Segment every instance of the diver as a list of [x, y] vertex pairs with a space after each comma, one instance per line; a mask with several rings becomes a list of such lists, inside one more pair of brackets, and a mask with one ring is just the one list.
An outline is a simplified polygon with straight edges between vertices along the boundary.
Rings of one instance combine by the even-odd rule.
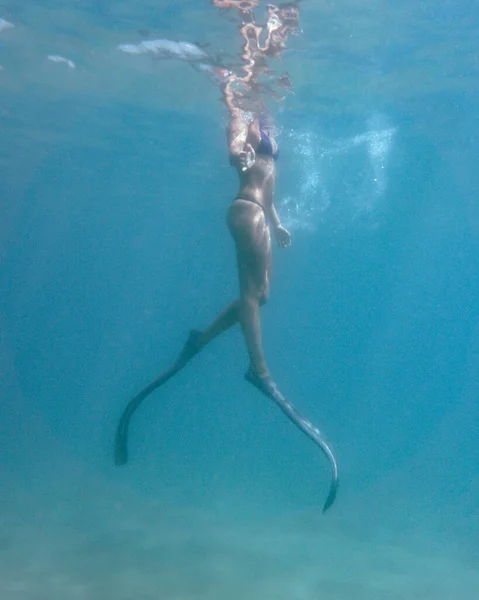
[[[260, 29], [254, 24], [249, 3], [239, 3], [244, 18], [240, 30], [245, 43], [242, 55], [244, 75], [240, 77], [230, 70], [222, 69], [217, 78], [229, 113], [228, 142], [230, 164], [236, 168], [239, 176], [239, 190], [227, 212], [227, 225], [235, 243], [240, 292], [238, 298], [227, 306], [204, 331], [193, 330], [175, 362], [132, 399], [124, 410], [116, 431], [115, 444], [115, 464], [125, 464], [128, 458], [127, 445], [128, 427], [133, 414], [146, 397], [176, 374], [207, 345], [219, 335], [238, 323], [240, 323], [249, 357], [249, 364], [244, 378], [270, 399], [274, 401], [295, 425], [305, 433], [324, 453], [330, 464], [332, 475], [329, 492], [323, 508], [323, 513], [334, 503], [339, 485], [338, 466], [332, 447], [321, 431], [301, 415], [279, 390], [269, 371], [263, 352], [261, 333], [260, 308], [268, 299], [272, 261], [271, 233], [280, 247], [285, 248], [291, 245], [291, 234], [282, 226], [275, 208], [274, 199], [278, 147], [261, 91], [266, 89], [260, 80], [264, 71], [265, 57], [280, 51], [291, 28], [288, 8], [269, 5], [268, 38], [263, 48], [259, 43]], [[219, 7], [238, 5], [236, 0], [219, 3], [213, 0]], [[278, 28], [283, 19], [284, 27]]]
[[273, 202], [278, 150], [277, 144], [267, 128], [265, 120], [251, 116], [249, 123], [245, 122], [248, 117], [239, 111], [230, 121], [228, 136], [230, 162], [238, 171], [240, 182], [239, 192], [229, 207], [227, 218], [228, 228], [235, 242], [240, 292], [239, 298], [230, 304], [203, 333], [193, 332], [183, 352], [183, 359], [187, 360], [203, 348], [217, 336], [239, 322], [242, 329], [251, 364], [244, 377], [267, 394], [271, 393], [274, 385], [266, 363], [262, 346], [259, 308], [268, 300], [272, 259], [271, 231], [279, 246], [285, 248], [291, 244], [291, 235], [281, 224]]
[[239, 298], [228, 305], [204, 331], [193, 330], [174, 365], [174, 373], [182, 368], [209, 343], [219, 335], [239, 322], [241, 326], [250, 360], [245, 378], [267, 395], [271, 395], [275, 388], [264, 355], [261, 336], [260, 308], [268, 299], [272, 261], [271, 229], [279, 246], [284, 248], [291, 245], [291, 235], [281, 224], [274, 205], [274, 191], [276, 175], [276, 161], [278, 157], [278, 146], [270, 131], [265, 118], [259, 118], [236, 107], [233, 96], [225, 85], [223, 91], [231, 116], [228, 129], [229, 161], [238, 171], [240, 183], [238, 193], [228, 208], [227, 225], [235, 243], [240, 292]]
[[228, 133], [230, 163], [235, 166], [239, 175], [240, 185], [239, 191], [228, 210], [227, 223], [236, 246], [240, 293], [239, 298], [229, 304], [204, 331], [193, 330], [174, 364], [134, 397], [125, 409], [117, 429], [115, 441], [115, 463], [119, 465], [127, 463], [127, 433], [131, 416], [146, 397], [177, 373], [212, 340], [239, 322], [241, 326], [250, 361], [244, 378], [278, 405], [295, 424], [319, 446], [329, 460], [332, 471], [331, 487], [322, 511], [326, 510], [334, 503], [339, 483], [337, 463], [331, 446], [322, 433], [300, 414], [281, 394], [268, 369], [262, 346], [261, 333], [260, 308], [268, 299], [272, 261], [271, 230], [280, 248], [291, 245], [291, 235], [281, 224], [274, 205], [274, 192], [278, 147], [265, 118], [247, 114], [233, 105], [229, 105], [231, 116]]

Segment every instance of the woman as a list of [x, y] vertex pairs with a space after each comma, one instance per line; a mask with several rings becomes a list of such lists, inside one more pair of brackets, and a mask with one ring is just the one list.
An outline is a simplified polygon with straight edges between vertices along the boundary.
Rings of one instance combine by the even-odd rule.
[[130, 401], [121, 418], [115, 437], [115, 463], [119, 465], [127, 463], [127, 433], [131, 417], [143, 400], [156, 389], [165, 383], [180, 370], [212, 340], [240, 321], [250, 360], [250, 364], [244, 377], [269, 398], [273, 400], [300, 429], [318, 445], [328, 458], [332, 471], [332, 479], [329, 493], [323, 508], [323, 513], [334, 503], [339, 483], [337, 463], [331, 446], [322, 433], [300, 414], [285, 398], [278, 389], [268, 370], [262, 347], [259, 307], [268, 299], [271, 264], [271, 230], [281, 248], [291, 245], [291, 235], [281, 224], [274, 206], [274, 189], [278, 151], [276, 142], [261, 118], [253, 117], [247, 123], [242, 112], [233, 110], [229, 128], [229, 143], [230, 161], [237, 169], [240, 181], [240, 188], [228, 211], [228, 226], [236, 245], [240, 290], [240, 296], [225, 309], [204, 332], [193, 330], [175, 363]]
[[183, 353], [183, 360], [187, 361], [217, 336], [240, 321], [250, 360], [250, 364], [245, 377], [265, 392], [271, 391], [272, 382], [262, 348], [259, 307], [267, 301], [269, 292], [271, 263], [271, 231], [280, 247], [288, 247], [291, 243], [291, 235], [281, 224], [274, 205], [274, 191], [278, 150], [276, 142], [261, 119], [252, 117], [249, 123], [245, 123], [244, 115], [236, 114], [229, 125], [229, 142], [230, 162], [237, 168], [241, 188], [229, 208], [227, 220], [229, 229], [235, 242], [240, 289], [240, 297], [229, 305], [203, 333], [193, 331]]
[[243, 24], [241, 31], [245, 42], [245, 77], [238, 77], [229, 72], [223, 74], [222, 92], [230, 115], [228, 138], [230, 163], [238, 169], [240, 188], [228, 211], [227, 223], [236, 246], [240, 291], [240, 296], [225, 309], [205, 331], [192, 331], [176, 362], [152, 382], [129, 402], [121, 418], [116, 432], [115, 445], [115, 461], [118, 466], [127, 462], [127, 434], [131, 416], [146, 397], [169, 380], [208, 344], [220, 334], [240, 322], [249, 356], [250, 363], [245, 375], [246, 380], [275, 402], [295, 424], [319, 446], [330, 462], [332, 473], [331, 487], [322, 511], [327, 510], [334, 502], [339, 484], [337, 463], [331, 446], [322, 433], [300, 414], [282, 395], [270, 374], [264, 356], [261, 339], [260, 306], [266, 302], [269, 292], [271, 264], [271, 231], [280, 247], [288, 247], [291, 243], [291, 235], [281, 224], [274, 205], [274, 194], [278, 149], [277, 144], [268, 127], [263, 102], [255, 98], [256, 111], [246, 110], [244, 105], [251, 100], [249, 92], [257, 92], [259, 85], [257, 76], [264, 65], [263, 60], [265, 53], [258, 45], [260, 29], [251, 22]]
[[[230, 162], [239, 172], [240, 188], [228, 211], [228, 226], [236, 245], [240, 290], [240, 297], [228, 306], [204, 332], [192, 332], [182, 354], [183, 360], [187, 361], [218, 335], [240, 321], [251, 364], [245, 374], [245, 378], [266, 394], [271, 394], [274, 385], [267, 367], [262, 347], [259, 307], [268, 300], [271, 265], [271, 229], [280, 247], [288, 247], [291, 243], [291, 235], [281, 224], [274, 205], [274, 196], [278, 148], [269, 128], [265, 105], [260, 93], [260, 78], [266, 71], [265, 56], [269, 53], [272, 27], [268, 26], [268, 37], [263, 49], [260, 44], [261, 28], [256, 25], [249, 3], [241, 2], [242, 23], [240, 29], [244, 44], [242, 55], [244, 75], [240, 77], [229, 71], [223, 72], [221, 89], [230, 117], [228, 133], [228, 141]], [[244, 108], [247, 103], [253, 104], [254, 112]], [[276, 25], [280, 18], [274, 11]]]

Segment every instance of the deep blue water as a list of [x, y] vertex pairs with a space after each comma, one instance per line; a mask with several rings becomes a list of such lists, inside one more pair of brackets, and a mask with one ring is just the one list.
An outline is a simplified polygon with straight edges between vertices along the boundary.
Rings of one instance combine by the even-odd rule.
[[[270, 303], [263, 310], [264, 344], [271, 371], [288, 398], [325, 430], [337, 449], [342, 482], [336, 506], [324, 518], [319, 515], [329, 481], [328, 465], [309, 441], [242, 379], [248, 361], [239, 330], [229, 331], [143, 406], [132, 422], [129, 466], [113, 467], [113, 433], [126, 401], [174, 359], [191, 327], [203, 328], [237, 293], [234, 248], [225, 225], [226, 208], [237, 191], [236, 176], [228, 164], [224, 130], [226, 111], [213, 84], [186, 65], [118, 55], [116, 44], [140, 40], [137, 28], [151, 27], [155, 37], [207, 42], [229, 52], [234, 23], [221, 18], [209, 2], [155, 3], [80, 2], [73, 9], [63, 2], [3, 3], [0, 16], [16, 26], [0, 33], [3, 136], [0, 143], [0, 259], [1, 471], [0, 586], [2, 598], [223, 598], [401, 598], [472, 599], [478, 582], [479, 454], [476, 443], [479, 420], [479, 214], [476, 5], [470, 2], [396, 6], [380, 1], [370, 8], [303, 1], [303, 37], [293, 39], [285, 60], [296, 90], [277, 111], [281, 149], [277, 186], [277, 208], [293, 232], [293, 246], [276, 252]], [[221, 573], [198, 560], [210, 553], [229, 557]], [[331, 573], [301, 590], [293, 586], [305, 579], [327, 564]], [[54, 52], [73, 59], [77, 69], [45, 59]], [[388, 558], [385, 542], [409, 559]], [[274, 554], [283, 543], [290, 570]], [[296, 542], [276, 540], [281, 531], [288, 531]], [[361, 38], [357, 45], [348, 41], [349, 30]], [[163, 572], [183, 574], [171, 583]]]

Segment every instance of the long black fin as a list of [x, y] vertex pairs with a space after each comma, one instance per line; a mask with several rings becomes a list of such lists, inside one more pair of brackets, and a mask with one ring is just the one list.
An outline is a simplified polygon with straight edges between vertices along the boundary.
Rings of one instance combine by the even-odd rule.
[[179, 357], [172, 366], [163, 372], [135, 396], [130, 401], [123, 412], [116, 430], [114, 446], [114, 457], [115, 465], [119, 466], [127, 463], [128, 459], [128, 431], [131, 418], [142, 403], [152, 392], [163, 385], [176, 374], [199, 352], [200, 348], [197, 342], [202, 332], [192, 330], [186, 343], [181, 352]]
[[276, 403], [294, 424], [302, 431], [318, 446], [326, 456], [331, 466], [332, 475], [330, 487], [327, 499], [323, 507], [323, 513], [327, 511], [333, 504], [336, 498], [339, 485], [339, 473], [337, 460], [332, 446], [322, 432], [309, 421], [302, 416], [299, 412], [284, 396], [279, 390], [270, 376], [261, 378], [255, 375], [251, 368], [245, 373], [245, 379], [265, 395]]
[[[279, 390], [271, 377], [259, 378], [249, 368], [244, 378], [266, 396], [275, 402], [294, 424], [310, 438], [322, 451], [327, 457], [331, 467], [332, 475], [329, 493], [323, 508], [323, 513], [329, 509], [335, 501], [339, 485], [339, 474], [337, 460], [332, 446], [322, 432], [300, 414], [298, 410], [288, 401]], [[201, 350], [198, 342], [201, 332], [193, 330], [190, 335], [178, 358], [172, 366], [163, 372], [135, 396], [130, 401], [123, 412], [116, 430], [114, 452], [115, 464], [119, 466], [128, 463], [128, 431], [131, 418], [142, 403], [151, 393], [163, 385], [187, 365], [186, 364]]]

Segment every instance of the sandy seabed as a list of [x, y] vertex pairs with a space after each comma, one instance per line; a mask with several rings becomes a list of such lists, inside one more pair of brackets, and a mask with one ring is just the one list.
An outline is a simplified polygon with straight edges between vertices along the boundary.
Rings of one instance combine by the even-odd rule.
[[438, 540], [429, 529], [419, 526], [405, 532], [383, 520], [376, 522], [372, 514], [367, 521], [340, 507], [323, 517], [310, 510], [267, 519], [263, 516], [247, 516], [214, 507], [204, 509], [180, 508], [154, 500], [127, 499], [116, 492], [108, 497], [92, 488], [86, 491], [79, 486], [74, 492], [47, 489], [42, 493], [29, 494], [25, 488], [1, 500], [0, 533], [0, 600], [11, 600], [278, 600], [474, 600], [479, 589], [478, 557], [456, 539], [447, 544], [447, 536]]

